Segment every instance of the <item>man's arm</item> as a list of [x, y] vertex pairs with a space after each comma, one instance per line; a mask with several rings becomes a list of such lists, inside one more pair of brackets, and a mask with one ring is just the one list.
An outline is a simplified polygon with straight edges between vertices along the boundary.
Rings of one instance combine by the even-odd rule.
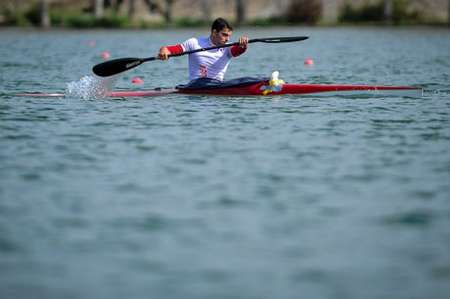
[[158, 54], [158, 58], [162, 60], [167, 60], [169, 59], [169, 55], [174, 54], [180, 54], [184, 52], [184, 50], [181, 44], [175, 44], [177, 45], [167, 46], [161, 47], [159, 52]]
[[232, 46], [230, 50], [231, 50], [231, 55], [234, 57], [240, 56], [242, 54], [247, 50], [248, 44], [248, 40], [249, 40], [247, 36], [243, 36], [239, 38], [239, 45], [235, 46]]

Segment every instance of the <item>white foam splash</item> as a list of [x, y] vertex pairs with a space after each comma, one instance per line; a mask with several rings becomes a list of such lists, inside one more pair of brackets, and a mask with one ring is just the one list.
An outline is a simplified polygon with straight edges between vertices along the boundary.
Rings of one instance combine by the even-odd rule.
[[80, 80], [67, 83], [66, 96], [82, 98], [86, 100], [89, 99], [93, 99], [104, 98], [109, 91], [111, 91], [114, 84], [117, 80], [117, 76], [113, 76], [105, 78], [98, 77], [89, 75], [90, 76], [83, 76]]

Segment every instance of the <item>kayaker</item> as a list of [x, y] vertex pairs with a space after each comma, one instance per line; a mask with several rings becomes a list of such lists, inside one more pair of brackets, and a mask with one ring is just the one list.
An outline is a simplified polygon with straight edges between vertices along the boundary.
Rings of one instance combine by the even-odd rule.
[[[231, 59], [239, 56], [245, 52], [248, 46], [248, 36], [241, 36], [239, 39], [239, 45], [223, 48], [189, 54], [189, 75], [190, 83], [197, 81], [202, 81], [203, 77], [215, 81], [223, 81], [226, 71]], [[162, 60], [167, 60], [171, 54], [179, 54], [184, 52], [206, 47], [219, 46], [227, 43], [231, 38], [233, 31], [232, 27], [224, 18], [218, 18], [212, 23], [210, 36], [195, 38], [191, 38], [180, 44], [169, 46], [165, 46], [161, 47], [157, 57]]]

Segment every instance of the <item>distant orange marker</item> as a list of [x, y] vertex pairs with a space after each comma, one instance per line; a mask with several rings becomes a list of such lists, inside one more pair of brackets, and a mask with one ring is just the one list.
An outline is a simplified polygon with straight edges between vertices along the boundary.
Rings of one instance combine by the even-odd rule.
[[144, 80], [142, 78], [138, 77], [133, 77], [131, 81], [133, 84], [139, 85], [144, 83]]
[[304, 62], [305, 65], [314, 65], [314, 60], [311, 58], [307, 58]]
[[105, 51], [101, 53], [101, 57], [105, 60], [109, 59], [111, 56], [110, 52], [106, 51]]

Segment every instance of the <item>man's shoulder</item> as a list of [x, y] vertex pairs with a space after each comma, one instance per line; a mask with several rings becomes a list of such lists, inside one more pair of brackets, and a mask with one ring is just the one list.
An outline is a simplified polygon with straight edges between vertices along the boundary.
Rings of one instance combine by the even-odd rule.
[[204, 36], [200, 37], [197, 37], [197, 40], [200, 42], [204, 42], [202, 43], [206, 42], [209, 42], [210, 38], [209, 36]]
[[187, 47], [192, 49], [196, 48], [200, 48], [205, 47], [208, 45], [209, 41], [209, 37], [192, 37], [184, 42], [183, 44]]
[[192, 37], [185, 42], [187, 42], [201, 44], [208, 43], [209, 41], [209, 37], [205, 36], [201, 36], [203, 37]]

